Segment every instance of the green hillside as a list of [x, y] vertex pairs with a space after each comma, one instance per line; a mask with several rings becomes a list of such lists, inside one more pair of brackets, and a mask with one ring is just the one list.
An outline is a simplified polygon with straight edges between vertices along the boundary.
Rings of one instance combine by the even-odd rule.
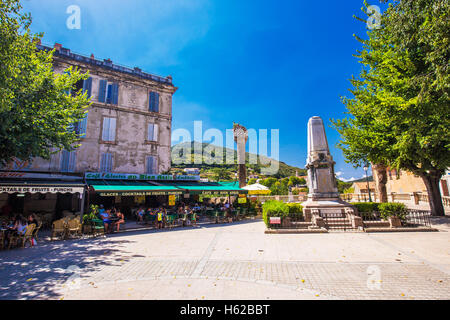
[[[214, 154], [214, 151], [207, 151], [212, 149], [216, 146], [206, 143], [201, 144], [202, 149], [200, 149], [200, 142], [188, 142], [172, 146], [172, 173], [181, 173], [184, 168], [198, 168], [202, 171], [200, 174], [202, 178], [206, 178], [213, 179], [219, 171], [231, 180], [233, 180], [237, 171], [237, 153], [234, 149], [223, 148], [223, 164], [216, 164], [212, 163], [214, 159], [220, 158], [219, 156]], [[250, 175], [256, 175], [262, 178], [267, 177], [261, 174], [261, 168], [270, 166], [260, 163], [270, 163], [269, 160], [276, 161], [266, 157], [258, 157], [254, 154], [247, 153], [246, 152], [247, 174]], [[277, 161], [279, 164], [279, 169], [277, 174], [272, 176], [276, 178], [283, 178], [293, 176], [295, 176], [297, 170], [300, 176], [306, 175], [306, 170], [301, 168], [290, 166], [283, 162]], [[234, 156], [234, 164], [226, 164], [227, 154], [229, 158]], [[177, 156], [179, 160], [190, 160], [188, 164], [176, 164]], [[250, 157], [252, 159], [257, 159], [257, 164], [249, 164]], [[203, 155], [211, 154], [214, 158]], [[203, 154], [198, 151], [203, 149]], [[200, 164], [196, 164], [195, 162], [201, 162]]]

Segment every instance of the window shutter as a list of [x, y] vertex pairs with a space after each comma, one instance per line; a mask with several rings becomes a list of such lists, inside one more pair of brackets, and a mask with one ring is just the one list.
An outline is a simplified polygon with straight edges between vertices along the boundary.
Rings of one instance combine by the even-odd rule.
[[74, 151], [69, 153], [69, 157], [68, 172], [73, 172], [75, 171], [76, 163], [76, 151]]
[[103, 172], [111, 172], [112, 170], [112, 154], [110, 153], [103, 153], [101, 156], [100, 171]]
[[109, 141], [115, 141], [116, 127], [116, 118], [110, 118], [109, 135]]
[[109, 137], [110, 119], [112, 118], [107, 118], [106, 116], [103, 120], [103, 124], [102, 139], [104, 141], [109, 141]]
[[111, 104], [112, 102], [112, 84], [109, 84], [107, 87], [106, 103]]
[[150, 92], [149, 95], [149, 110], [150, 112], [154, 112], [154, 92]]
[[150, 141], [154, 141], [154, 124], [148, 124], [148, 135], [147, 140]]
[[105, 166], [106, 154], [101, 154], [100, 165], [100, 172], [105, 172]]
[[147, 174], [154, 174], [155, 172], [154, 167], [155, 169], [155, 158], [152, 156], [148, 156], [147, 159], [147, 169], [146, 167]]
[[90, 77], [86, 80], [84, 80], [83, 85], [83, 92], [87, 92], [88, 99], [89, 98], [91, 97], [92, 87], [92, 78]]
[[82, 138], [86, 137], [87, 127], [88, 112], [87, 114], [86, 112], [85, 117], [81, 122], [80, 120], [79, 127], [79, 136]]
[[112, 84], [112, 104], [118, 105], [118, 100], [119, 88], [118, 84]]
[[112, 155], [113, 154], [109, 153], [107, 155], [107, 172], [111, 172], [112, 170]]
[[99, 89], [99, 94], [98, 101], [104, 103], [105, 101], [105, 97], [107, 81], [105, 80], [100, 80]]
[[159, 93], [154, 93], [155, 98], [154, 107], [154, 112], [159, 112]]
[[158, 141], [159, 127], [156, 123], [153, 128], [154, 131], [153, 136], [153, 141], [157, 141], [156, 142]]
[[60, 167], [61, 172], [68, 172], [69, 168], [69, 159], [70, 155], [68, 151], [66, 150], [62, 150], [61, 154]]

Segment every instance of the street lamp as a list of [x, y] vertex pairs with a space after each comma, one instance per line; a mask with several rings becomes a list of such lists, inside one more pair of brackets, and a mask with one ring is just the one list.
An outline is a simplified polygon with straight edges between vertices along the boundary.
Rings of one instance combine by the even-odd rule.
[[368, 175], [368, 170], [369, 168], [367, 163], [364, 167], [365, 175], [366, 173], [367, 188], [369, 196], [369, 202], [372, 202], [370, 190]]

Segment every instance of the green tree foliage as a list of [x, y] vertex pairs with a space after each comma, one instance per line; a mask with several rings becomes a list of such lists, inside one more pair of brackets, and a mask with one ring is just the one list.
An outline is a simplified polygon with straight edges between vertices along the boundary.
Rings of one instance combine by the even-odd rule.
[[28, 160], [34, 157], [42, 157], [48, 160], [52, 153], [62, 149], [72, 151], [76, 146], [79, 137], [72, 129], [75, 124], [84, 118], [89, 102], [86, 94], [79, 92], [67, 93], [74, 89], [77, 82], [89, 77], [74, 69], [68, 69], [66, 73], [59, 75], [52, 72], [52, 52], [36, 51], [36, 45], [43, 34], [31, 34], [30, 30], [31, 18], [29, 14], [24, 14], [18, 0], [1, 0], [0, 5], [0, 164], [4, 164], [15, 158], [23, 160]]
[[353, 185], [353, 182], [345, 182], [338, 179], [336, 179], [338, 190], [339, 193], [343, 193]]
[[228, 171], [224, 168], [217, 168], [213, 170], [214, 174], [214, 177], [216, 181], [227, 181], [232, 180], [231, 176], [229, 171]]
[[391, 2], [387, 10], [382, 15], [381, 28], [369, 30], [367, 40], [356, 37], [364, 46], [356, 55], [363, 67], [359, 77], [351, 79], [353, 98], [342, 99], [352, 117], [332, 122], [341, 135], [339, 146], [343, 151], [346, 159], [357, 167], [368, 161], [410, 171], [422, 177], [427, 188], [433, 215], [444, 215], [438, 181], [450, 165], [450, 105], [449, 97], [450, 77], [449, 67], [450, 45], [450, 4], [448, 0], [404, 0]]
[[254, 178], [252, 178], [248, 180], [248, 185], [251, 185], [256, 183], [258, 181]]
[[289, 186], [295, 186], [306, 185], [306, 180], [303, 178], [302, 178], [295, 176], [291, 176], [289, 179]]

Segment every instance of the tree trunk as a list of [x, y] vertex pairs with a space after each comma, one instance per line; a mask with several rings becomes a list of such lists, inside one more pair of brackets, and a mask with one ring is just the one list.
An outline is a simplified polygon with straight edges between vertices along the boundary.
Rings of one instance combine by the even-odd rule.
[[381, 164], [372, 164], [374, 178], [378, 195], [381, 203], [385, 203], [388, 202], [387, 189], [386, 190], [387, 176], [387, 167]]
[[439, 183], [442, 176], [439, 172], [431, 172], [428, 174], [422, 174], [421, 176], [426, 186], [429, 199], [429, 202], [431, 210], [431, 214], [435, 216], [444, 216], [445, 214], [439, 187]]

